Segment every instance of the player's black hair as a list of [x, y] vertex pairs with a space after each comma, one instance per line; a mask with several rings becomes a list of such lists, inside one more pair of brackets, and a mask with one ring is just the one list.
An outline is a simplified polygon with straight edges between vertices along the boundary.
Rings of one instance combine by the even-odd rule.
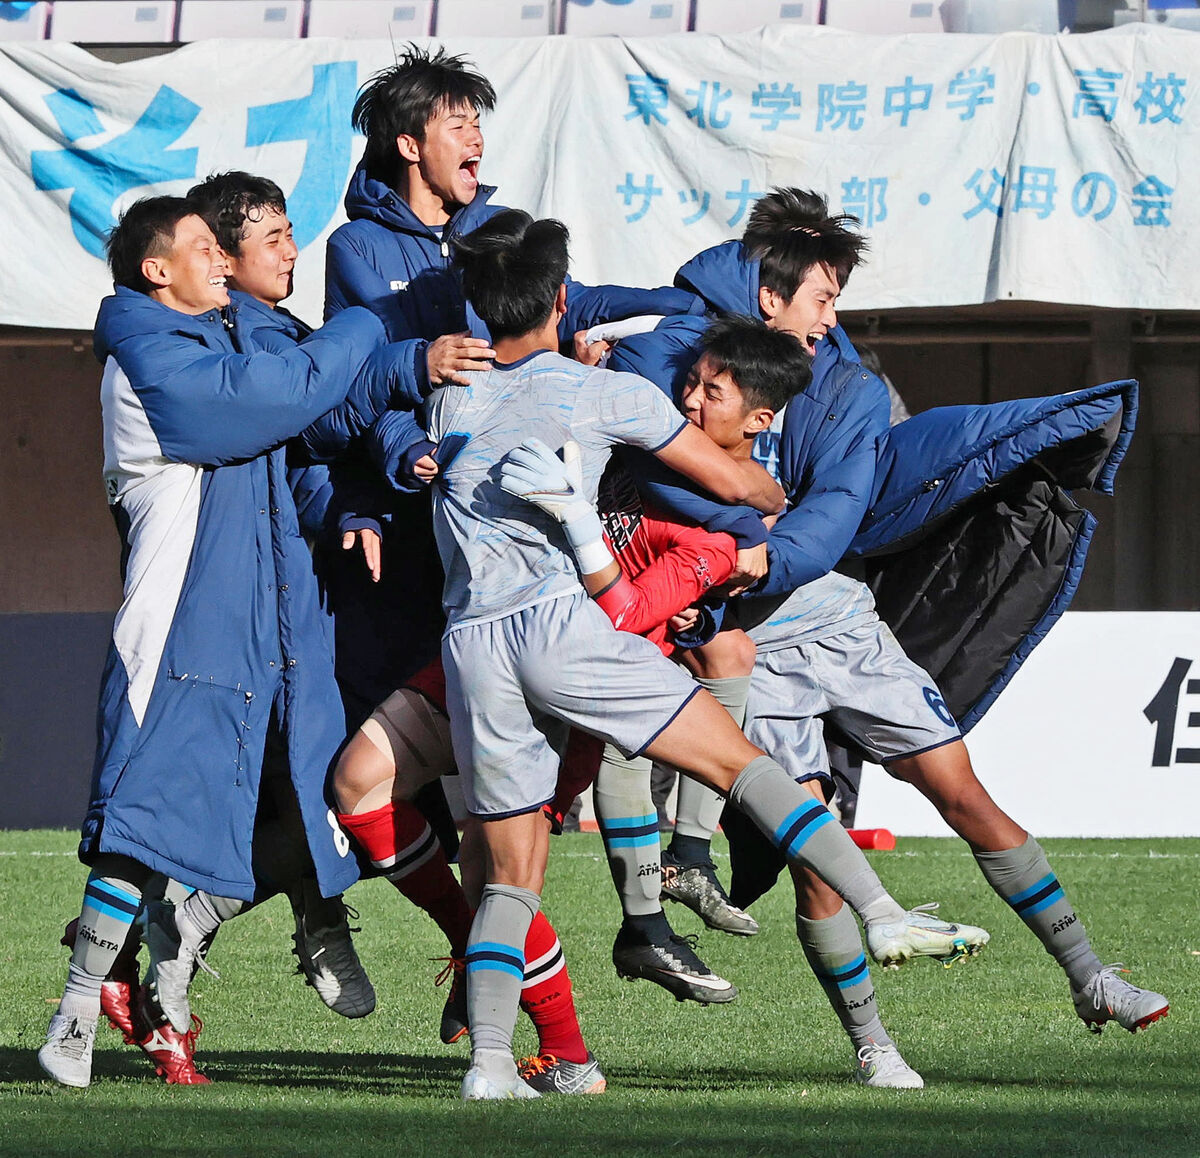
[[188, 190], [187, 197], [212, 230], [223, 250], [236, 257], [247, 234], [246, 222], [257, 222], [268, 209], [286, 215], [286, 199], [280, 187], [273, 181], [241, 171], [231, 171], [212, 175]]
[[779, 413], [794, 395], [810, 385], [812, 359], [799, 340], [786, 331], [772, 329], [758, 318], [729, 314], [712, 323], [701, 338], [701, 349], [716, 373], [728, 373], [742, 392], [745, 413], [762, 406]]
[[165, 257], [171, 253], [178, 224], [182, 219], [196, 214], [197, 210], [186, 198], [167, 196], [142, 198], [128, 208], [106, 238], [106, 254], [115, 285], [148, 294], [157, 288], [142, 275], [141, 264], [146, 257]]
[[448, 55], [442, 46], [432, 53], [409, 43], [395, 64], [377, 73], [360, 89], [352, 111], [352, 126], [366, 137], [363, 161], [369, 176], [395, 186], [399, 168], [396, 143], [397, 136], [408, 135], [423, 142], [428, 122], [442, 110], [465, 105], [478, 111], [494, 109], [497, 94], [491, 84], [463, 55]]
[[569, 235], [566, 226], [554, 219], [535, 220], [523, 210], [507, 209], [497, 213], [477, 229], [452, 243], [455, 263], [461, 271], [465, 296], [488, 326], [493, 339], [523, 335], [543, 324], [552, 312], [557, 292], [567, 276]]
[[836, 273], [840, 287], [844, 288], [853, 269], [863, 261], [868, 245], [867, 239], [850, 228], [858, 224], [858, 218], [848, 214], [831, 215], [824, 197], [820, 193], [793, 188], [774, 188], [770, 193], [757, 201], [750, 212], [742, 241], [748, 256], [760, 262], [759, 282], [789, 303], [813, 265], [826, 265]]

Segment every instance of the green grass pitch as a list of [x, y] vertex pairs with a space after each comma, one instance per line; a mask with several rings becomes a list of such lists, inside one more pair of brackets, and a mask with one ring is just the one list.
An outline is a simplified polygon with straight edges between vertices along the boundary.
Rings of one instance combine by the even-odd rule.
[[[608, 961], [618, 910], [595, 835], [554, 840], [545, 904], [567, 952], [586, 1037], [609, 1077], [609, 1092], [600, 1097], [466, 1105], [456, 1099], [467, 1050], [436, 1040], [442, 993], [431, 985], [443, 948], [434, 925], [378, 880], [357, 885], [349, 897], [362, 914], [358, 946], [380, 996], [371, 1017], [350, 1023], [327, 1011], [292, 971], [290, 910], [279, 898], [224, 928], [210, 958], [223, 979], [198, 976], [193, 1005], [205, 1022], [197, 1059], [214, 1083], [210, 1088], [160, 1085], [142, 1055], [102, 1025], [90, 1090], [62, 1090], [41, 1079], [34, 1056], [64, 979], [67, 952], [56, 944], [64, 924], [78, 912], [84, 873], [74, 858], [73, 833], [0, 832], [0, 1155], [314, 1155], [328, 1158], [515, 1155], [807, 1155], [884, 1158], [903, 1155], [1200, 1156], [1200, 927], [1200, 840], [1045, 841], [1050, 857], [1105, 961], [1125, 961], [1134, 981], [1169, 995], [1172, 1015], [1136, 1036], [1111, 1025], [1099, 1038], [1086, 1032], [1071, 1008], [1063, 978], [1049, 957], [987, 887], [962, 844], [902, 838], [895, 852], [869, 854], [887, 885], [906, 904], [939, 899], [945, 914], [989, 927], [993, 941], [979, 958], [945, 970], [929, 960], [874, 975], [885, 1022], [928, 1087], [922, 1091], [868, 1091], [849, 1082], [851, 1052], [793, 937], [792, 900], [782, 885], [755, 907], [764, 931], [749, 941], [705, 932], [699, 948], [711, 967], [734, 980], [742, 993], [732, 1006], [700, 1008], [645, 982], [620, 982]], [[699, 921], [678, 906], [668, 907], [678, 932], [700, 932]], [[533, 1037], [525, 1023], [518, 1027], [518, 1051], [533, 1052]]]

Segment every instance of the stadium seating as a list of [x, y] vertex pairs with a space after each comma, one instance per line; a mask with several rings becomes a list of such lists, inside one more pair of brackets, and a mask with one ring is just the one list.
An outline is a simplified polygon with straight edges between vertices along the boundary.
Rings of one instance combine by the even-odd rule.
[[56, 0], [53, 6], [50, 34], [52, 40], [86, 44], [169, 43], [175, 40], [176, 0], [60, 0]]
[[940, 7], [945, 31], [986, 34], [996, 34], [1013, 31], [1026, 31], [1052, 34], [1060, 30], [1060, 0], [945, 0]]
[[180, 0], [178, 40], [185, 42], [208, 39], [231, 38], [254, 38], [295, 39], [302, 35], [304, 8], [303, 0]]
[[522, 37], [548, 35], [557, 28], [558, 4], [552, 0], [438, 0], [436, 16], [436, 34], [440, 37], [467, 36], [501, 36]]
[[45, 38], [48, 22], [49, 4], [44, 0], [34, 3], [0, 2], [0, 42], [27, 41], [39, 40]]
[[911, 33], [939, 33], [943, 31], [943, 24], [936, 0], [825, 0], [824, 23], [828, 26], [861, 33], [888, 35]]
[[308, 37], [329, 37], [349, 39], [391, 39], [398, 42], [411, 38], [429, 36], [432, 26], [433, 0], [311, 0], [307, 30]]
[[768, 24], [783, 22], [815, 25], [820, 23], [820, 0], [740, 0], [735, 5], [723, 0], [696, 0], [693, 31], [721, 34], [743, 31]]
[[564, 0], [561, 31], [569, 35], [592, 36], [598, 35], [651, 36], [688, 31], [690, 23], [690, 0]]

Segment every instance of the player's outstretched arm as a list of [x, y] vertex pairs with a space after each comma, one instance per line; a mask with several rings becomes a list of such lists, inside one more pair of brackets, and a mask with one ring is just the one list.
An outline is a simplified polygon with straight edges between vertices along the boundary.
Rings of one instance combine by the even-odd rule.
[[698, 428], [688, 424], [675, 438], [654, 453], [664, 464], [700, 484], [716, 497], [728, 503], [749, 505], [766, 514], [776, 514], [783, 510], [785, 503], [784, 491], [765, 469], [755, 462], [735, 460]]

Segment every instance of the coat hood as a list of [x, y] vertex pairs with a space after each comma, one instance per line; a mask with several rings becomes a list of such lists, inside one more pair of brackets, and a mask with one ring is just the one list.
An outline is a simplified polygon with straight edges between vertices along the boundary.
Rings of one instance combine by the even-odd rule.
[[701, 252], [681, 267], [675, 276], [674, 283], [676, 287], [689, 290], [700, 296], [711, 311], [720, 314], [747, 314], [758, 317], [759, 261], [748, 259], [741, 241], [729, 241]]
[[[364, 166], [360, 165], [353, 174], [343, 201], [349, 220], [371, 220], [393, 230], [424, 236], [435, 236], [429, 227], [420, 221], [403, 198], [382, 181], [368, 175]], [[496, 188], [480, 184], [472, 202], [454, 214], [455, 232], [468, 231], [482, 221], [475, 216], [483, 211]]]
[[130, 336], [157, 332], [172, 333], [202, 341], [212, 338], [214, 325], [220, 330], [222, 324], [221, 313], [215, 309], [200, 315], [189, 315], [173, 309], [141, 292], [117, 285], [113, 295], [105, 298], [101, 303], [94, 328], [93, 347], [96, 356], [102, 364], [116, 352], [117, 346]]

